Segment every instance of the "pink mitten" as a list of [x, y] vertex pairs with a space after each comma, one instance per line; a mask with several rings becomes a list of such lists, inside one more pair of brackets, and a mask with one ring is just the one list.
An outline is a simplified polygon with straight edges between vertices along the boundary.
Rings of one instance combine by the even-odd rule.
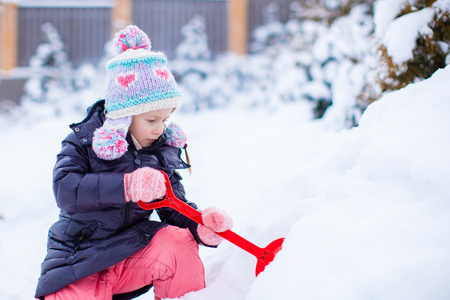
[[144, 167], [136, 170], [130, 173], [124, 175], [125, 202], [133, 201], [131, 202], [137, 202], [141, 200], [145, 202], [150, 202], [156, 199], [162, 198], [166, 195], [166, 191], [165, 180], [164, 175], [160, 171], [153, 169], [149, 167]]
[[219, 244], [222, 240], [224, 239], [214, 232], [223, 232], [232, 228], [232, 220], [225, 212], [213, 207], [209, 207], [202, 211], [202, 218], [204, 225], [199, 225], [197, 231], [200, 238], [204, 243], [208, 245], [215, 246]]
[[200, 225], [199, 225], [197, 229], [198, 234], [201, 240], [204, 244], [212, 246], [216, 246], [220, 244], [223, 240], [223, 238], [215, 233], [212, 229], [206, 226]]
[[230, 229], [232, 226], [232, 220], [228, 215], [227, 213], [217, 208], [211, 207], [207, 207], [209, 208], [205, 208], [202, 212], [202, 218], [204, 225], [210, 228], [216, 232], [223, 232]]

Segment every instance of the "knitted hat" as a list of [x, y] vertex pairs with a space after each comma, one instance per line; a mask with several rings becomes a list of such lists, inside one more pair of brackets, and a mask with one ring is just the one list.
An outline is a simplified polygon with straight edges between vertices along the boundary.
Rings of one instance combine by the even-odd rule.
[[106, 160], [113, 160], [122, 156], [127, 150], [128, 144], [125, 139], [132, 120], [132, 116], [151, 111], [168, 108], [178, 108], [181, 103], [181, 95], [177, 88], [177, 85], [173, 76], [167, 67], [167, 58], [162, 52], [152, 52], [150, 40], [146, 34], [136, 26], [130, 25], [116, 34], [114, 41], [114, 46], [118, 56], [108, 61], [106, 66], [107, 76], [105, 99], [106, 120], [103, 125], [95, 131], [93, 138], [93, 149], [97, 156]]

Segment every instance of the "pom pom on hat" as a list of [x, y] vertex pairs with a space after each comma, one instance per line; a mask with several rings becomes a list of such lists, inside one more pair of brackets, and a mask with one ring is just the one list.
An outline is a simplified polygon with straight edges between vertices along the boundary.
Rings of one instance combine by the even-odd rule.
[[128, 144], [123, 135], [115, 129], [109, 128], [104, 128], [102, 127], [97, 129], [94, 133], [93, 142], [93, 149], [99, 158], [106, 160], [113, 160], [122, 156], [127, 150]]
[[130, 25], [125, 28], [117, 33], [113, 41], [115, 50], [116, 50], [117, 54], [124, 52], [129, 49], [142, 49], [150, 51], [151, 49], [151, 43], [149, 38], [146, 33], [134, 25]]
[[94, 151], [99, 158], [106, 160], [112, 160], [116, 159], [120, 157], [127, 151], [128, 147], [128, 143], [126, 140], [126, 136], [128, 128], [131, 123], [132, 117], [126, 117], [128, 118], [116, 119], [118, 120], [107, 119], [102, 127], [98, 128], [94, 133], [92, 141], [92, 146]]
[[176, 124], [172, 122], [166, 127], [164, 134], [165, 139], [166, 137], [166, 144], [167, 144], [174, 147], [182, 149], [185, 147], [187, 138], [186, 135], [182, 129]]

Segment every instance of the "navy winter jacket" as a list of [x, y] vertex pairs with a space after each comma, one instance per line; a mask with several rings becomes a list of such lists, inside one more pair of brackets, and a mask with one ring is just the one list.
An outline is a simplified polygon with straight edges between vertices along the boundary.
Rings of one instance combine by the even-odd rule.
[[[58, 154], [53, 176], [53, 188], [56, 201], [60, 211], [59, 220], [50, 227], [48, 238], [48, 251], [41, 267], [41, 275], [37, 283], [36, 297], [41, 297], [55, 292], [72, 282], [103, 270], [120, 262], [148, 244], [158, 230], [169, 224], [190, 229], [196, 240], [200, 242], [197, 232], [197, 224], [170, 208], [157, 209], [161, 222], [148, 220], [152, 211], [145, 211], [132, 202], [125, 203], [123, 182], [124, 174], [145, 166], [164, 171], [169, 177], [175, 194], [179, 199], [186, 201], [180, 175], [175, 170], [190, 167], [180, 158], [181, 150], [167, 145], [163, 135], [148, 148], [136, 150], [129, 133], [127, 139], [129, 143], [128, 150], [122, 157], [112, 161], [102, 160], [93, 152], [91, 143], [93, 134], [96, 128], [101, 127], [104, 121], [104, 101], [99, 101], [88, 110], [88, 116], [81, 122], [70, 126], [73, 131], [62, 141], [62, 151]], [[187, 202], [195, 208], [195, 204]]]

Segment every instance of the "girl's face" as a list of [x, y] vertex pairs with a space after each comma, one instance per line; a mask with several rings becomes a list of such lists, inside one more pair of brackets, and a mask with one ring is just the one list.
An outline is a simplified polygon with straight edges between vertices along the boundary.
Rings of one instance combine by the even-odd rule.
[[167, 108], [148, 112], [141, 114], [133, 116], [129, 131], [143, 148], [149, 147], [154, 141], [158, 139], [160, 135], [164, 132], [165, 127], [165, 123], [170, 116], [174, 109], [175, 108]]

